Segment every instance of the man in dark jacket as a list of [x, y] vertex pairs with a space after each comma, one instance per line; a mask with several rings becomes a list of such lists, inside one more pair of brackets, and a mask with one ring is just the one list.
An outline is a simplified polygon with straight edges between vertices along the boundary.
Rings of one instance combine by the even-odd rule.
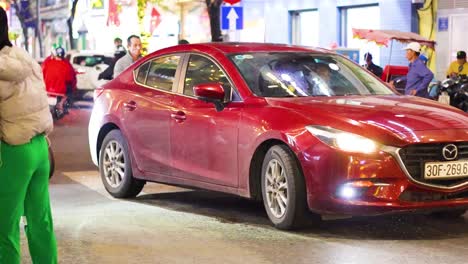
[[115, 52], [114, 53], [114, 58], [107, 68], [102, 72], [99, 74], [98, 79], [99, 80], [103, 79], [106, 80], [111, 80], [113, 79], [114, 69], [116, 62], [121, 58], [126, 55], [126, 51], [124, 47], [121, 45], [117, 47]]
[[363, 56], [366, 62], [366, 64], [362, 66], [364, 67], [371, 72], [376, 76], [379, 78], [381, 78], [383, 71], [383, 69], [372, 62], [372, 55], [371, 53], [367, 53]]

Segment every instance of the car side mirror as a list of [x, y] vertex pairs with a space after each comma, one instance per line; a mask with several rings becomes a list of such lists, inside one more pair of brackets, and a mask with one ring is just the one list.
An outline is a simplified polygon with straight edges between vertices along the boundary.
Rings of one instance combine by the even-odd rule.
[[217, 111], [221, 111], [224, 109], [224, 105], [223, 100], [224, 102], [225, 93], [224, 89], [222, 85], [218, 83], [202, 83], [204, 84], [199, 84], [193, 87], [194, 93], [195, 96], [200, 100], [207, 102], [213, 103], [215, 106]]

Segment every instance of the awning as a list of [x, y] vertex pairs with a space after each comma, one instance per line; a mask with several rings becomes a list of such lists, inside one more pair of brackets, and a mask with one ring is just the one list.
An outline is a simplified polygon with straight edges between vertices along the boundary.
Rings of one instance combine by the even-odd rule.
[[377, 43], [379, 45], [383, 45], [388, 47], [388, 43], [392, 40], [396, 40], [403, 43], [413, 42], [417, 42], [434, 50], [436, 42], [427, 39], [415, 33], [409, 32], [404, 32], [396, 30], [384, 30], [362, 29], [358, 29], [352, 28], [354, 38], [363, 39]]

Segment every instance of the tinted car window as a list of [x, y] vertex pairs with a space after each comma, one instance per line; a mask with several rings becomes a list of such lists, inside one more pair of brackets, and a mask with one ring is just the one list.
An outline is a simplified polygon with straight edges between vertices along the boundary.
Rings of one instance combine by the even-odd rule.
[[203, 56], [197, 55], [191, 55], [190, 57], [184, 84], [184, 94], [186, 95], [193, 96], [194, 94], [193, 87], [199, 84], [206, 83], [220, 83], [223, 87], [225, 91], [225, 100], [229, 100], [231, 92], [231, 85], [225, 74], [214, 62], [207, 58]]
[[146, 85], [162, 90], [171, 91], [175, 77], [177, 67], [180, 60], [180, 56], [176, 55], [173, 56], [169, 56], [157, 59], [152, 61], [146, 80]]
[[152, 62], [148, 62], [144, 64], [137, 69], [136, 77], [136, 81], [139, 83], [144, 84], [146, 81], [146, 79], [149, 67], [151, 63]]
[[104, 63], [109, 65], [109, 59], [106, 57], [102, 55], [78, 55], [80, 56], [75, 56], [73, 59], [73, 64], [77, 64], [83, 66], [93, 67], [96, 65]]
[[376, 78], [362, 69], [361, 67], [346, 59], [337, 55], [305, 53], [258, 53], [238, 54], [230, 56], [231, 60], [235, 63], [246, 82], [254, 94], [265, 97], [292, 97], [315, 96], [336, 96], [359, 95], [383, 95], [394, 94], [392, 90], [387, 87]]

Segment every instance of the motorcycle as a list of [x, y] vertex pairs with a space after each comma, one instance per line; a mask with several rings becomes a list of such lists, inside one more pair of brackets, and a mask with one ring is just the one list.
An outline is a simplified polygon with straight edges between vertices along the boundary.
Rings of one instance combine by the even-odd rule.
[[443, 96], [448, 97], [448, 103], [452, 106], [460, 109], [465, 112], [468, 112], [468, 77], [466, 75], [462, 75], [447, 79], [441, 82], [438, 86], [432, 89], [437, 89], [432, 93], [436, 95], [435, 99], [441, 101], [440, 98]]
[[[72, 101], [70, 96], [65, 97], [61, 94], [59, 94], [47, 92], [48, 98], [49, 108], [51, 113], [54, 120], [55, 121], [59, 120], [69, 113], [69, 110], [72, 106]], [[60, 102], [61, 103], [62, 100], [66, 100], [63, 103], [63, 107], [61, 110], [58, 106]]]

